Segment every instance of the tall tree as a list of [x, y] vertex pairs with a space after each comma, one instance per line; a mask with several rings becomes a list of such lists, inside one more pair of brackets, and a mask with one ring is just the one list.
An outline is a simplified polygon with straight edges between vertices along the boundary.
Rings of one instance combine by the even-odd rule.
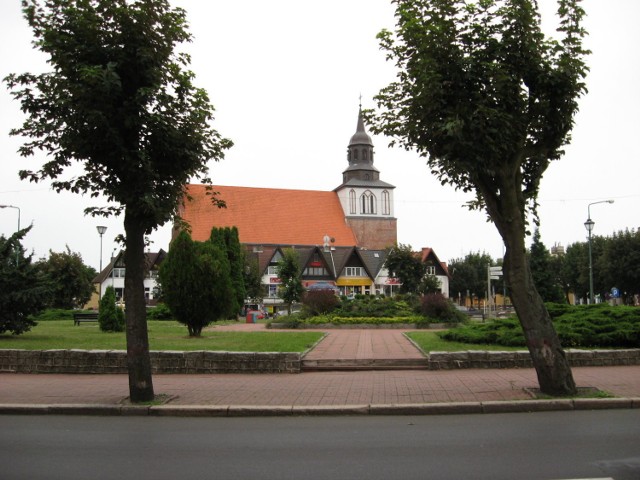
[[93, 282], [97, 272], [92, 268], [84, 264], [80, 253], [72, 252], [67, 245], [66, 252], [56, 252], [50, 251], [48, 259], [39, 261], [37, 265], [49, 279], [53, 289], [50, 306], [54, 308], [67, 309], [80, 308], [90, 300], [95, 289]]
[[536, 228], [534, 232], [533, 239], [530, 249], [530, 264], [532, 276], [537, 291], [545, 302], [566, 303], [564, 294], [559, 279], [554, 273], [552, 266], [552, 259], [549, 251], [541, 240], [539, 230]]
[[277, 268], [278, 276], [281, 282], [281, 286], [279, 289], [279, 296], [287, 305], [288, 313], [291, 313], [292, 304], [301, 300], [304, 293], [304, 288], [302, 284], [301, 277], [302, 270], [301, 269], [299, 256], [296, 250], [292, 248], [283, 249], [283, 255], [281, 259], [277, 264]]
[[494, 260], [485, 252], [473, 252], [468, 254], [463, 258], [454, 259], [449, 262], [448, 267], [452, 275], [452, 279], [450, 285], [450, 293], [452, 297], [468, 298], [474, 295], [482, 297], [487, 290], [487, 267], [494, 264]]
[[[207, 183], [207, 161], [220, 159], [231, 144], [210, 127], [214, 112], [206, 92], [193, 84], [194, 74], [188, 70], [189, 55], [175, 52], [177, 44], [190, 41], [184, 9], [171, 8], [168, 0], [22, 0], [23, 12], [36, 38], [34, 46], [48, 55], [52, 71], [40, 74], [9, 75], [5, 80], [27, 117], [21, 127], [11, 132], [28, 138], [19, 151], [25, 157], [44, 151], [50, 159], [37, 171], [20, 171], [21, 178], [36, 182], [50, 179], [56, 191], [69, 190], [75, 193], [88, 193], [93, 197], [104, 195], [110, 203], [109, 207], [86, 209], [92, 216], [124, 213], [126, 277], [125, 281], [126, 329], [130, 398], [135, 402], [151, 400], [154, 396], [149, 352], [144, 291], [144, 235], [176, 217], [186, 182], [195, 177]], [[85, 168], [81, 175], [76, 168], [62, 176], [75, 161]]]
[[385, 261], [385, 265], [391, 277], [397, 278], [401, 283], [400, 292], [405, 293], [420, 293], [420, 288], [427, 271], [426, 266], [421, 260], [420, 256], [412, 251], [411, 245], [399, 244], [393, 247], [388, 249]]
[[182, 231], [174, 240], [168, 253], [160, 268], [159, 275], [163, 290], [163, 299], [177, 320], [187, 326], [190, 336], [200, 336], [202, 329], [214, 321], [226, 318], [233, 312], [236, 304], [233, 297], [233, 291], [228, 260], [224, 249], [214, 242], [194, 242], [186, 231]]
[[604, 246], [604, 250], [598, 264], [598, 269], [601, 270], [605, 288], [609, 290], [614, 287], [618, 288], [624, 297], [627, 303], [631, 303], [633, 296], [640, 293], [640, 230], [627, 230], [617, 232], [611, 237], [606, 239]]
[[18, 335], [28, 331], [37, 324], [32, 317], [46, 308], [51, 291], [51, 284], [41, 270], [32, 263], [32, 255], [25, 256], [21, 241], [32, 227], [28, 227], [17, 232], [8, 238], [0, 235], [0, 334], [7, 332]]
[[228, 260], [229, 264], [233, 294], [231, 300], [234, 302], [232, 308], [232, 316], [237, 319], [237, 316], [244, 303], [246, 295], [246, 290], [244, 282], [245, 265], [244, 254], [239, 239], [238, 230], [236, 226], [220, 228], [214, 227], [211, 233], [210, 240], [224, 249]]
[[585, 33], [581, 25], [584, 13], [577, 0], [559, 0], [560, 40], [548, 39], [542, 34], [536, 0], [484, 0], [474, 3], [463, 0], [395, 0], [397, 27], [395, 32], [384, 31], [379, 34], [381, 45], [398, 69], [397, 80], [386, 87], [376, 96], [379, 109], [372, 130], [389, 136], [405, 148], [414, 149], [422, 156], [442, 183], [476, 194], [475, 207], [484, 208], [496, 226], [505, 244], [504, 273], [515, 309], [522, 324], [541, 390], [549, 394], [574, 394], [576, 389], [569, 364], [542, 300], [535, 290], [526, 254], [527, 213], [535, 210], [541, 177], [551, 161], [560, 158], [569, 139], [578, 99], [586, 90], [583, 81], [586, 71], [582, 39]]

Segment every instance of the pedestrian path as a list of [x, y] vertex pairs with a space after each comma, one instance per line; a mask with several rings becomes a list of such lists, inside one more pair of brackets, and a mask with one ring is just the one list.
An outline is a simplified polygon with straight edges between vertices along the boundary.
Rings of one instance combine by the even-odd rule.
[[[379, 370], [374, 362], [397, 361], [424, 361], [423, 355], [403, 334], [403, 330], [375, 330], [330, 330], [322, 341], [307, 354], [306, 362], [352, 362], [351, 368], [334, 366], [333, 371], [320, 368], [298, 374], [157, 374], [153, 376], [155, 394], [163, 397], [164, 405], [128, 408], [128, 376], [119, 374], [28, 374], [0, 373], [0, 413], [150, 414], [159, 415], [271, 415], [294, 414], [382, 414], [478, 413], [597, 408], [640, 408], [640, 366], [582, 367], [572, 369], [578, 387], [595, 387], [617, 398], [533, 401], [531, 390], [538, 386], [535, 369], [475, 369], [430, 371], [425, 369], [397, 368], [393, 370]], [[243, 331], [263, 330], [264, 325], [234, 324], [220, 329]], [[357, 362], [370, 362], [366, 370], [350, 371]]]
[[426, 359], [422, 352], [404, 335], [404, 330], [392, 329], [371, 329], [337, 330], [328, 330], [324, 339], [314, 348], [304, 356], [302, 366], [304, 371], [319, 370], [341, 370], [424, 369], [427, 365]]

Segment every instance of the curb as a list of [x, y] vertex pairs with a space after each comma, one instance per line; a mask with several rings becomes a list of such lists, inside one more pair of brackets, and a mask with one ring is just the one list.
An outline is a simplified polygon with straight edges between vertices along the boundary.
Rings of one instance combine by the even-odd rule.
[[420, 404], [371, 404], [336, 406], [264, 406], [246, 405], [224, 406], [189, 405], [182, 406], [174, 405], [146, 406], [101, 404], [0, 404], [0, 415], [74, 415], [97, 416], [154, 416], [187, 417], [252, 417], [275, 416], [332, 416], [355, 415], [439, 415], [521, 413], [617, 409], [633, 409], [640, 408], [640, 397], [627, 398], [527, 400], [509, 401], [466, 402]]

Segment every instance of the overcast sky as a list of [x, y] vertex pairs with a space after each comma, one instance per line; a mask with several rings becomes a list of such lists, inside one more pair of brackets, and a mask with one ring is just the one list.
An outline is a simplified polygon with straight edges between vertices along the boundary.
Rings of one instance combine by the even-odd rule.
[[[191, 54], [197, 85], [206, 89], [217, 111], [215, 129], [235, 143], [223, 162], [210, 164], [212, 181], [222, 185], [318, 190], [331, 190], [340, 185], [347, 164], [346, 151], [350, 137], [355, 131], [360, 94], [364, 108], [374, 107], [372, 97], [395, 77], [393, 66], [385, 61], [375, 36], [383, 28], [394, 28], [394, 11], [389, 0], [327, 0], [320, 2], [293, 0], [172, 0], [172, 4], [186, 9], [194, 41], [183, 48]], [[610, 198], [616, 203], [591, 206], [596, 235], [606, 235], [640, 226], [640, 147], [637, 139], [640, 132], [640, 65], [638, 60], [640, 0], [585, 0], [587, 45], [593, 52], [589, 58], [588, 95], [581, 99], [572, 141], [561, 161], [552, 163], [543, 180], [539, 199], [542, 241], [549, 247], [556, 243], [566, 245], [586, 239], [587, 204]], [[395, 195], [399, 242], [418, 248], [432, 247], [443, 262], [474, 252], [486, 252], [495, 258], [503, 256], [502, 240], [482, 212], [468, 212], [463, 204], [472, 197], [440, 185], [417, 154], [387, 147], [388, 138], [373, 135], [376, 154], [375, 165], [381, 172], [381, 179], [396, 186]], [[12, 100], [3, 84], [0, 92], [0, 204], [20, 207], [21, 226], [34, 224], [24, 243], [38, 258], [68, 248], [81, 254], [85, 262], [97, 269], [100, 261], [100, 241], [96, 225], [109, 227], [103, 239], [103, 266], [116, 246], [113, 239], [123, 231], [122, 220], [84, 217], [83, 208], [94, 204], [90, 199], [69, 193], [55, 194], [47, 184], [32, 184], [18, 180], [18, 169], [35, 169], [45, 161], [43, 156], [23, 160], [16, 152], [22, 140], [7, 134], [21, 119], [18, 103]], [[30, 31], [21, 15], [19, 0], [0, 1], [0, 74], [45, 71], [44, 57], [32, 49]], [[0, 234], [8, 236], [17, 229], [18, 209], [0, 209]], [[153, 234], [151, 250], [168, 249], [170, 229], [166, 227]], [[546, 28], [554, 23], [555, 0], [539, 0]], [[269, 215], [269, 205], [256, 205]]]

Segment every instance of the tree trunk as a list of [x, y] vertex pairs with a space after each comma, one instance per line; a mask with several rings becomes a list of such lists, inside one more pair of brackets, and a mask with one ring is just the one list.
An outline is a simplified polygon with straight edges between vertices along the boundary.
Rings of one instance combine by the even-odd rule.
[[525, 338], [537, 375], [540, 388], [542, 392], [551, 395], [572, 395], [576, 393], [576, 387], [568, 360], [561, 346], [560, 341], [543, 301], [536, 289], [533, 281], [524, 243], [524, 223], [511, 221], [498, 227], [505, 243], [506, 249], [504, 260], [504, 270], [505, 280], [511, 291], [511, 297], [516, 313], [523, 328]]
[[124, 297], [125, 301], [125, 307], [127, 354], [130, 398], [132, 402], [143, 402], [153, 400], [154, 395], [146, 318], [146, 306], [144, 294], [144, 272], [145, 268], [144, 237], [145, 230], [141, 221], [126, 209], [124, 223], [126, 237], [124, 259], [126, 268]]

